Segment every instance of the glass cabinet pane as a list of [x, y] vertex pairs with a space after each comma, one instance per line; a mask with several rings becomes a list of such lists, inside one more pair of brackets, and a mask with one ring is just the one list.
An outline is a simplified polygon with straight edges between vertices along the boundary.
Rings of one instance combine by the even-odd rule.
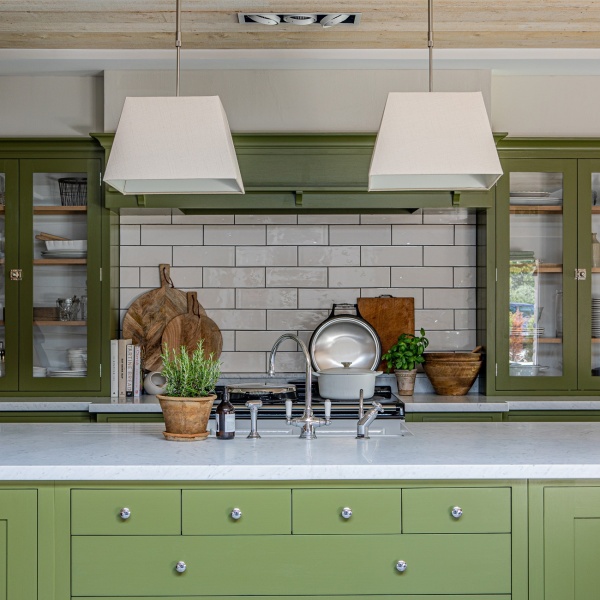
[[592, 268], [591, 287], [591, 330], [591, 373], [593, 377], [600, 377], [600, 238], [598, 237], [600, 234], [600, 172], [593, 172], [591, 175], [591, 196], [590, 200], [592, 217], [591, 238], [591, 264]]
[[558, 377], [563, 375], [563, 330], [562, 325], [563, 303], [563, 174], [559, 172], [510, 172], [510, 183], [509, 329], [509, 376], [514, 377]]
[[6, 229], [5, 218], [5, 196], [6, 174], [0, 172], [0, 378], [6, 377], [5, 358], [6, 339], [5, 316], [6, 296], [5, 283], [6, 279], [5, 250]]
[[33, 357], [33, 377], [85, 377], [87, 373], [87, 243], [88, 238], [87, 217], [87, 173], [33, 173]]

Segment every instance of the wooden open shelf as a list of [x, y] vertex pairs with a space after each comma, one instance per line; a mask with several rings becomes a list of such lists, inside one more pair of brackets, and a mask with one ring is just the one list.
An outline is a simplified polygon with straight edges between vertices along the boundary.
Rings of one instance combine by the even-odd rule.
[[32, 324], [43, 327], [57, 327], [55, 326], [64, 327], [83, 327], [87, 326], [87, 321], [70, 321], [48, 320], [35, 320]]
[[510, 214], [562, 214], [563, 209], [562, 205], [554, 205], [550, 206], [542, 205], [510, 205]]
[[542, 263], [539, 268], [534, 271], [534, 276], [538, 273], [563, 273], [563, 268], [562, 264], [554, 263]]
[[33, 213], [39, 215], [41, 214], [46, 215], [85, 214], [87, 211], [87, 205], [83, 206], [33, 206]]
[[563, 342], [562, 338], [541, 337], [537, 339], [539, 343], [548, 344], [559, 344]]
[[33, 264], [37, 265], [87, 265], [87, 258], [81, 258], [79, 259], [34, 259]]

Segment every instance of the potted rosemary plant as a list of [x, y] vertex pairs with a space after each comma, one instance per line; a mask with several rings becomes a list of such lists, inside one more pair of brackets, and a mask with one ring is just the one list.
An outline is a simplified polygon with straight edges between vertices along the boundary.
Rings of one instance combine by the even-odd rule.
[[208, 436], [207, 426], [212, 406], [215, 399], [214, 389], [220, 374], [220, 361], [211, 354], [205, 357], [202, 340], [191, 354], [185, 346], [181, 346], [179, 351], [169, 349], [165, 343], [161, 356], [163, 364], [162, 374], [166, 380], [164, 394], [157, 396], [163, 412], [166, 430], [163, 434], [168, 441], [193, 441], [203, 439]]
[[382, 360], [386, 361], [388, 374], [393, 369], [397, 379], [399, 395], [413, 395], [417, 369], [417, 365], [424, 362], [424, 352], [430, 342], [425, 336], [425, 330], [421, 327], [419, 336], [415, 336], [414, 334], [404, 333], [400, 335], [397, 342], [382, 356]]

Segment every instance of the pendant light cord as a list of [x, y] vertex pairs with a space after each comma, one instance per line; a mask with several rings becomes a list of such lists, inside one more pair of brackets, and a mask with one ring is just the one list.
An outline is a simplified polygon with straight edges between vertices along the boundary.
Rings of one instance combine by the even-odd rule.
[[433, 0], [428, 0], [428, 66], [429, 88], [429, 92], [433, 92], [433, 71], [432, 67], [433, 53], [434, 42], [433, 37]]
[[176, 49], [176, 96], [179, 97], [180, 93], [180, 61], [181, 39], [181, 9], [180, 0], [176, 0], [176, 39], [175, 43]]

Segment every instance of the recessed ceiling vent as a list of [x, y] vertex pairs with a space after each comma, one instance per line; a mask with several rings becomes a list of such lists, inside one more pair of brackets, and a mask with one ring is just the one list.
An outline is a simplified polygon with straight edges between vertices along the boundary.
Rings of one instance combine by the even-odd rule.
[[360, 21], [361, 13], [238, 13], [238, 22], [245, 24], [275, 25], [284, 24], [290, 24], [302, 26], [311, 25], [315, 24], [325, 28], [341, 25], [346, 26], [354, 26], [358, 25]]

